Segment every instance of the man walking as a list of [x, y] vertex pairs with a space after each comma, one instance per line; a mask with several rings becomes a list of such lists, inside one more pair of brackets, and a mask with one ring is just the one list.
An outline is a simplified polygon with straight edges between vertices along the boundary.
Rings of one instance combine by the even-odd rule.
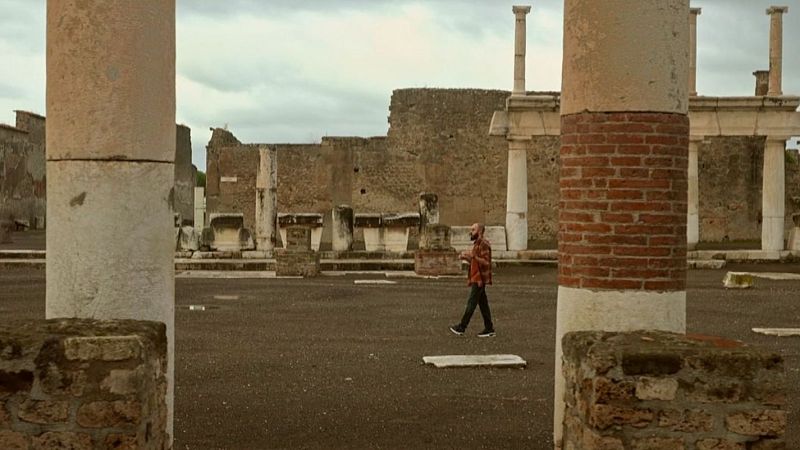
[[464, 251], [460, 254], [460, 258], [469, 262], [468, 283], [471, 289], [464, 314], [460, 322], [450, 327], [450, 331], [458, 335], [463, 335], [475, 310], [478, 305], [484, 322], [484, 329], [477, 337], [495, 337], [495, 332], [491, 318], [491, 314], [486, 293], [486, 285], [492, 284], [491, 260], [491, 245], [484, 237], [485, 225], [478, 223], [471, 225], [470, 238], [473, 242], [473, 249]]

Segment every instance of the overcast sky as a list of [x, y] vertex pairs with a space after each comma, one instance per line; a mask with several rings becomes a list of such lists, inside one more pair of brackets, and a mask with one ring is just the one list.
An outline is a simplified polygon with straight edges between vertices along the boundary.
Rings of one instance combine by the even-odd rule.
[[[386, 135], [388, 107], [392, 89], [414, 87], [463, 87], [511, 90], [513, 78], [513, 2], [488, 0], [177, 0], [177, 122], [191, 126], [195, 165], [205, 170], [205, 146], [210, 136], [209, 126], [226, 126], [244, 142], [314, 142], [326, 135]], [[695, 0], [691, 5], [704, 8], [698, 22], [698, 90], [701, 95], [753, 95], [754, 83], [753, 70], [768, 68], [769, 19], [764, 10], [771, 4], [789, 5], [790, 11], [784, 18], [784, 93], [800, 95], [800, 0]], [[0, 122], [13, 123], [14, 108], [45, 114], [45, 0], [0, 0]], [[531, 90], [560, 90], [563, 0], [539, 0], [528, 17], [527, 87]]]

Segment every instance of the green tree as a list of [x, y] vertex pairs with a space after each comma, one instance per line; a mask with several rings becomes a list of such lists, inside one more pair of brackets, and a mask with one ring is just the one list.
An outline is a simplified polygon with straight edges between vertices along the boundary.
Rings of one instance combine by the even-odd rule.
[[196, 187], [204, 187], [205, 189], [206, 183], [206, 173], [199, 170], [197, 171], [196, 180]]

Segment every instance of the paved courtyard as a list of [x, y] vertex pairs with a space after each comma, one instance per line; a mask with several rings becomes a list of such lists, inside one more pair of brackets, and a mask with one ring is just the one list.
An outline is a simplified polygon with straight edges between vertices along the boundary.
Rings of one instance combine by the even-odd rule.
[[[386, 279], [378, 275], [352, 275], [311, 279], [176, 279], [176, 449], [349, 448], [552, 448], [551, 425], [556, 289], [556, 270], [550, 267], [507, 268], [496, 272], [496, 284], [488, 290], [498, 332], [496, 339], [476, 339], [481, 323], [477, 311], [466, 337], [455, 337], [446, 328], [460, 316], [468, 292], [463, 280], [394, 279], [395, 285], [354, 285], [356, 279]], [[720, 271], [689, 271], [688, 326], [690, 332], [720, 335], [762, 345], [786, 356], [790, 389], [791, 409], [786, 448], [800, 448], [800, 415], [795, 405], [800, 397], [800, 338], [767, 337], [750, 332], [751, 327], [800, 327], [800, 282], [757, 280], [755, 290], [725, 291], [720, 283], [727, 269], [800, 273], [800, 265], [753, 266], [732, 266]], [[6, 317], [39, 318], [44, 317], [45, 282], [44, 271], [0, 270], [0, 314]], [[434, 369], [421, 364], [423, 355], [512, 352], [528, 360], [528, 369]], [[205, 305], [205, 311], [190, 310], [188, 305]]]

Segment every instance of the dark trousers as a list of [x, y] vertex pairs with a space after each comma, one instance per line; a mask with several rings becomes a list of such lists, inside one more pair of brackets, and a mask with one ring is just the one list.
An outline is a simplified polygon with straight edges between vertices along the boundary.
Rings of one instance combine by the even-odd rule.
[[493, 330], [493, 324], [485, 286], [478, 287], [476, 284], [472, 284], [465, 311], [460, 323], [461, 329], [466, 329], [475, 310], [478, 305], [480, 310], [484, 323], [485, 330]]

